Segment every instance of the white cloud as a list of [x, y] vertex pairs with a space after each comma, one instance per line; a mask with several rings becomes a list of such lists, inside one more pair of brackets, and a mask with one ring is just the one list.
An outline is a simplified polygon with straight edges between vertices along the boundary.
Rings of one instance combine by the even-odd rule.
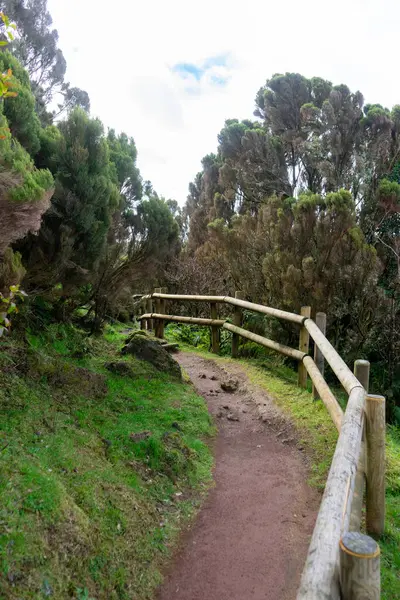
[[[144, 178], [151, 179], [158, 192], [184, 203], [189, 182], [200, 168], [200, 158], [216, 149], [218, 133], [226, 118], [251, 118], [255, 93], [268, 77], [277, 72], [297, 71], [307, 76], [317, 75], [362, 91], [368, 101], [391, 105], [400, 102], [400, 83], [396, 78], [397, 35], [400, 7], [395, 0], [384, 0], [379, 4], [370, 0], [339, 0], [335, 3], [322, 0], [286, 1], [249, 0], [240, 4], [224, 0], [204, 0], [200, 3], [180, 0], [141, 2], [129, 0], [48, 0], [49, 8], [60, 35], [60, 44], [68, 63], [68, 77], [72, 84], [86, 89], [90, 95], [93, 114], [100, 117], [107, 126], [126, 131], [135, 138], [139, 152], [138, 162]], [[186, 63], [205, 70], [200, 79], [195, 75], [180, 76], [172, 67]]]

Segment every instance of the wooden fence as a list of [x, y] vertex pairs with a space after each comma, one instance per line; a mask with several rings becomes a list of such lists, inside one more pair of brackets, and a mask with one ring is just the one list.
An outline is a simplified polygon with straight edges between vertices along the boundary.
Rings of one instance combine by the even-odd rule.
[[[167, 294], [165, 289], [157, 288], [154, 293], [142, 297], [141, 303], [145, 312], [139, 317], [142, 329], [154, 329], [156, 336], [163, 337], [165, 323], [170, 321], [195, 324], [211, 327], [212, 352], [219, 353], [219, 332], [221, 328], [232, 332], [232, 356], [237, 358], [239, 336], [298, 360], [298, 382], [301, 387], [307, 387], [307, 375], [312, 380], [314, 397], [322, 399], [339, 433], [338, 438], [303, 572], [297, 600], [376, 600], [380, 598], [380, 550], [376, 539], [383, 534], [385, 514], [385, 397], [368, 394], [369, 374], [369, 362], [361, 360], [356, 361], [352, 372], [325, 336], [326, 315], [317, 312], [316, 321], [311, 320], [311, 307], [303, 307], [300, 315], [246, 301], [240, 292], [236, 292], [235, 297]], [[244, 309], [293, 323], [299, 327], [299, 349], [294, 349], [246, 330], [242, 326]], [[166, 301], [195, 302], [206, 302], [210, 304], [210, 319], [168, 315]], [[345, 413], [324, 378], [324, 359], [328, 363], [349, 396]], [[233, 306], [232, 323], [218, 317], [218, 307], [222, 304]], [[365, 525], [368, 536], [359, 532], [365, 496]], [[309, 354], [310, 335], [314, 342], [314, 359]]]

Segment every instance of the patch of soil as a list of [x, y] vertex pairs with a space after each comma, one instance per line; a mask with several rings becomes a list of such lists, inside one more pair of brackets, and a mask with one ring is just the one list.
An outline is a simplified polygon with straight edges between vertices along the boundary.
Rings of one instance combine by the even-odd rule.
[[[158, 593], [157, 600], [293, 600], [296, 596], [320, 500], [319, 494], [307, 485], [308, 469], [302, 454], [296, 447], [294, 429], [264, 391], [249, 384], [246, 374], [237, 366], [221, 368], [213, 362], [192, 354], [180, 353], [177, 359], [193, 381], [197, 391], [205, 397], [211, 414], [216, 417], [219, 433], [215, 443], [216, 463], [214, 474], [215, 483], [192, 529], [185, 535], [175, 561]], [[235, 392], [225, 392], [215, 389], [230, 377], [239, 382]], [[289, 439], [292, 443], [282, 443]]]

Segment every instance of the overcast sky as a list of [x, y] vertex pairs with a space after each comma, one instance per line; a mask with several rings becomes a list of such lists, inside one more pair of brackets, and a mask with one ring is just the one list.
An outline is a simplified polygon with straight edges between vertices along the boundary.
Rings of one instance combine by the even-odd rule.
[[72, 85], [86, 89], [90, 96], [92, 114], [101, 118], [105, 125], [133, 136], [138, 147], [138, 164], [144, 178], [151, 180], [158, 193], [183, 203], [186, 199], [188, 184], [199, 170], [202, 156], [216, 150], [218, 133], [227, 118], [252, 118], [256, 92], [271, 75], [278, 72], [299, 72], [306, 76], [322, 76], [336, 84], [345, 82], [353, 91], [360, 90], [368, 102], [379, 102], [389, 107], [400, 102], [400, 79], [398, 75], [400, 4], [395, 0], [339, 0], [327, 2], [323, 0], [211, 0], [48, 0], [48, 5], [60, 37], [60, 45], [68, 62], [67, 78]]

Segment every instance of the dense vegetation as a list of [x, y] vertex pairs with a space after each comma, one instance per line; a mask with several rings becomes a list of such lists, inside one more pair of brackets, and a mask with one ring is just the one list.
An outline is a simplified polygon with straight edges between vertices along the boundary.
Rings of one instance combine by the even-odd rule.
[[[3, 26], [4, 45], [0, 54], [0, 72], [7, 73], [12, 94], [3, 97], [0, 107], [0, 125], [4, 134], [0, 136], [0, 290], [4, 295], [10, 286], [22, 283], [29, 296], [30, 320], [44, 318], [67, 321], [75, 309], [82, 305], [90, 305], [89, 317], [92, 329], [100, 330], [107, 315], [115, 314], [121, 305], [128, 311], [132, 288], [150, 268], [154, 281], [159, 273], [159, 256], [165, 258], [178, 252], [180, 224], [176, 217], [177, 205], [158, 196], [149, 182], [143, 182], [136, 164], [137, 150], [133, 139], [124, 133], [117, 134], [112, 128], [105, 131], [103, 124], [89, 115], [90, 104], [86, 92], [73, 88], [64, 80], [66, 65], [61, 51], [57, 46], [58, 33], [51, 29], [51, 18], [43, 0], [28, 2], [11, 0], [5, 4], [9, 20], [16, 23], [17, 32], [10, 42], [6, 36], [7, 26]], [[57, 100], [60, 104], [57, 112], [51, 108]]]
[[[224, 294], [242, 289], [250, 300], [298, 312], [302, 305], [312, 305], [313, 312], [324, 311], [328, 316], [328, 337], [349, 363], [360, 357], [369, 359], [373, 366], [374, 388], [389, 399], [389, 418], [400, 420], [400, 105], [389, 110], [378, 104], [365, 105], [360, 92], [353, 93], [345, 84], [336, 86], [320, 78], [308, 79], [298, 74], [273, 75], [257, 93], [255, 104], [256, 121], [229, 119], [219, 135], [217, 153], [206, 156], [202, 162], [203, 168], [192, 183], [184, 211], [187, 240], [180, 258], [179, 277], [171, 272], [170, 283], [183, 291], [196, 290], [202, 293], [212, 288]], [[294, 332], [274, 329], [274, 335], [288, 342]], [[269, 327], [259, 321], [258, 328]]]
[[[147, 597], [158, 580], [157, 561], [165, 550], [179, 520], [193, 507], [190, 496], [179, 502], [181, 490], [199, 489], [209, 476], [210, 454], [201, 439], [212, 432], [204, 404], [185, 386], [134, 362], [135, 380], [108, 373], [103, 364], [115, 356], [122, 338], [109, 322], [128, 321], [134, 312], [133, 295], [166, 285], [171, 292], [232, 294], [241, 289], [249, 300], [298, 312], [303, 304], [328, 314], [328, 337], [349, 364], [361, 357], [372, 362], [372, 391], [386, 395], [392, 454], [390, 473], [398, 476], [395, 457], [400, 419], [400, 108], [364, 103], [361, 93], [317, 77], [309, 79], [295, 73], [274, 74], [256, 94], [253, 120], [228, 119], [218, 137], [217, 151], [204, 157], [182, 210], [175, 200], [161, 197], [138, 171], [135, 139], [91, 117], [89, 95], [66, 80], [66, 64], [45, 0], [3, 0], [0, 31], [0, 407], [3, 425], [0, 433], [1, 489], [7, 499], [0, 512], [0, 567], [4, 597], [43, 597], [110, 598]], [[246, 314], [246, 327], [287, 344], [297, 344], [298, 331], [284, 324]], [[398, 484], [390, 474], [390, 525], [384, 540], [386, 558], [399, 571], [397, 543]], [[204, 345], [204, 332], [186, 326], [169, 330], [177, 338]], [[151, 435], [132, 445], [130, 435], [149, 429]], [[386, 563], [386, 587], [398, 593]], [[242, 357], [256, 353], [252, 344], [242, 344]], [[325, 473], [326, 461], [317, 454], [318, 476]], [[169, 435], [173, 421], [178, 423], [178, 432]]]
[[[18, 32], [10, 42], [4, 23], [0, 71], [11, 74], [12, 96], [3, 98], [0, 116], [5, 133], [0, 140], [0, 291], [5, 295], [10, 285], [21, 283], [29, 295], [29, 325], [44, 319], [66, 322], [80, 305], [88, 308], [87, 326], [93, 331], [100, 330], [108, 316], [129, 316], [132, 291], [147, 291], [157, 284], [182, 292], [206, 292], [213, 288], [224, 294], [240, 289], [252, 300], [296, 311], [305, 303], [328, 314], [328, 336], [348, 362], [363, 356], [373, 363], [373, 388], [387, 396], [390, 420], [400, 419], [400, 105], [390, 110], [378, 104], [365, 104], [361, 93], [317, 77], [308, 79], [298, 74], [275, 75], [255, 94], [255, 120], [227, 120], [218, 137], [218, 151], [203, 158], [203, 168], [191, 185], [183, 212], [175, 201], [159, 197], [149, 182], [143, 182], [136, 165], [137, 151], [133, 138], [105, 128], [99, 120], [90, 117], [88, 95], [65, 81], [65, 61], [44, 0], [7, 0], [5, 7]], [[289, 342], [294, 332], [274, 326], [274, 336]], [[262, 330], [269, 326], [260, 322], [256, 326]]]
[[[210, 480], [212, 457], [206, 442], [213, 430], [204, 400], [196, 395], [192, 387], [156, 370], [151, 364], [119, 355], [124, 337], [116, 327], [107, 326], [104, 337], [88, 339], [84, 332], [73, 326], [54, 324], [41, 334], [28, 333], [25, 339], [0, 340], [0, 492], [2, 499], [0, 510], [0, 597], [10, 599], [72, 598], [76, 600], [152, 598], [154, 589], [161, 581], [160, 568], [168, 555], [177, 533], [194, 511]], [[110, 371], [110, 363], [119, 365], [121, 373]]]

